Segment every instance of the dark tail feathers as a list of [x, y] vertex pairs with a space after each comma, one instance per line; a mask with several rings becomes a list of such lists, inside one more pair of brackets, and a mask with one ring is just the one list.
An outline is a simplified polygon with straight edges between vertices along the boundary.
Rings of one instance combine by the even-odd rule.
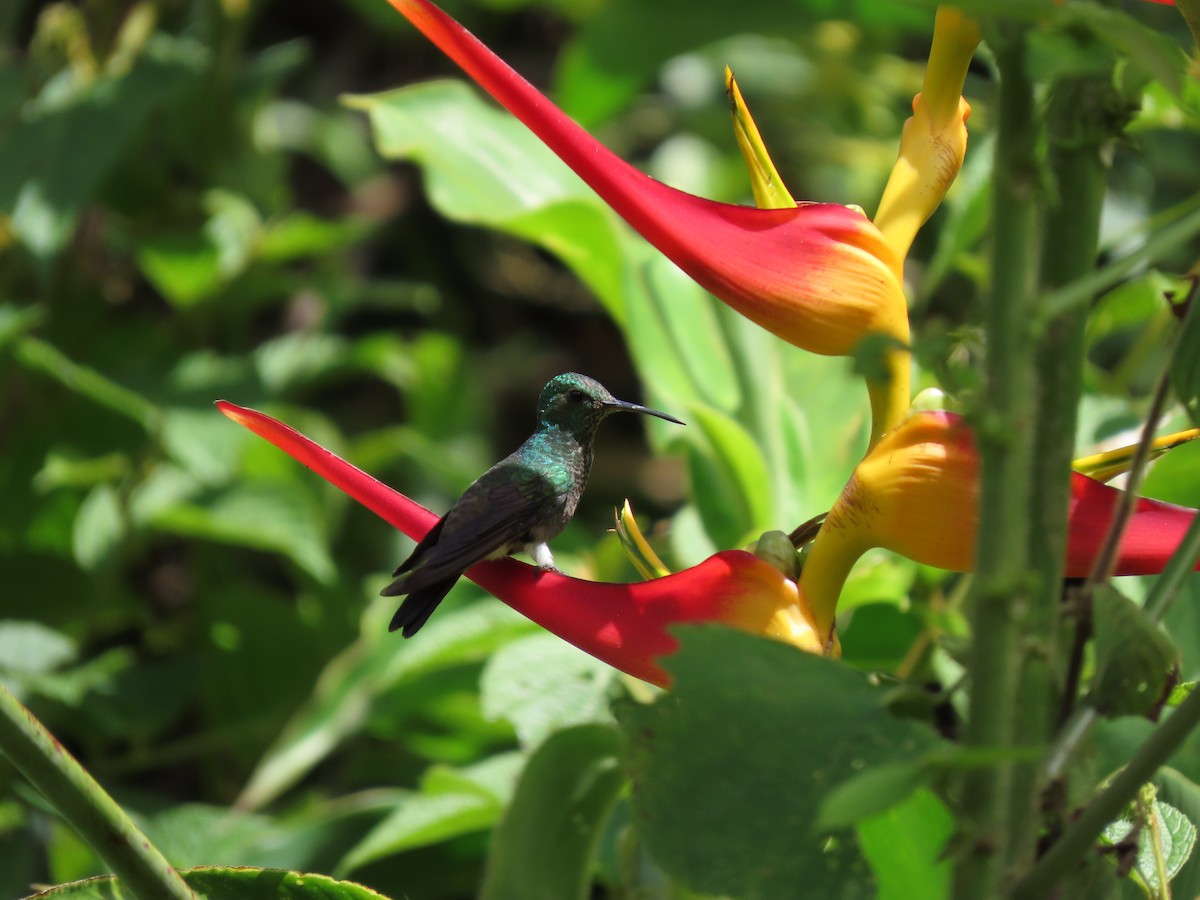
[[[410, 638], [420, 629], [457, 581], [459, 576], [454, 577], [438, 582], [408, 594], [393, 617], [389, 626], [389, 632], [401, 630], [404, 638]], [[395, 583], [381, 593], [386, 596], [394, 596], [387, 592]]]

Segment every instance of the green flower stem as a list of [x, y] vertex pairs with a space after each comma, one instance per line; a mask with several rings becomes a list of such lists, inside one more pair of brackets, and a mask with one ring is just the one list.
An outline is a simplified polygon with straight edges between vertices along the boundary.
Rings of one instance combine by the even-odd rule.
[[1066, 829], [1061, 837], [1015, 886], [1012, 896], [1018, 900], [1046, 897], [1056, 883], [1071, 872], [1096, 841], [1106, 825], [1118, 817], [1121, 811], [1137, 794], [1139, 790], [1172, 755], [1200, 722], [1200, 691], [1193, 691], [1167, 719], [1156, 729], [1105, 789], [1092, 800]]
[[[1037, 346], [1037, 418], [1031, 482], [1032, 520], [1028, 547], [1031, 567], [1039, 573], [1038, 587], [1019, 625], [1021, 635], [1014, 743], [1019, 746], [1045, 746], [1051, 739], [1058, 705], [1061, 591], [1067, 540], [1067, 518], [1071, 494], [1071, 472], [1079, 397], [1082, 391], [1087, 309], [1081, 305], [1048, 320]], [[1088, 274], [1094, 269], [1107, 170], [1101, 153], [1111, 137], [1106, 109], [1112, 76], [1106, 75], [1062, 80], [1053, 86], [1048, 112], [1048, 170], [1055, 188], [1054, 199], [1045, 215], [1041, 277], [1043, 289], [1059, 288]], [[1010, 843], [1016, 872], [1032, 864], [1040, 822], [1039, 761], [1017, 763], [1010, 788]]]
[[[1033, 87], [1027, 73], [1023, 26], [998, 25], [991, 42], [1001, 74], [994, 182], [993, 284], [984, 318], [987, 347], [984, 391], [975, 421], [981, 473], [980, 518], [972, 607], [973, 644], [970, 660], [970, 711], [965, 744], [981, 750], [997, 751], [1013, 747], [1017, 716], [1018, 650], [1021, 612], [1031, 601], [1033, 582], [1029, 568], [1030, 482], [1034, 442], [1034, 345], [1030, 335], [1038, 257], [1036, 241], [1039, 177], [1036, 149], [1038, 130]], [[1011, 760], [970, 771], [963, 780], [961, 826], [969, 843], [955, 870], [955, 897], [965, 900], [996, 895], [1012, 854], [1009, 844], [1011, 816], [1025, 812], [1012, 807], [1011, 795], [1015, 763]]]
[[0, 748], [13, 764], [53, 805], [63, 817], [111, 868], [129, 894], [142, 900], [169, 898], [173, 900], [195, 900], [195, 894], [122, 809], [6, 687], [0, 683]]

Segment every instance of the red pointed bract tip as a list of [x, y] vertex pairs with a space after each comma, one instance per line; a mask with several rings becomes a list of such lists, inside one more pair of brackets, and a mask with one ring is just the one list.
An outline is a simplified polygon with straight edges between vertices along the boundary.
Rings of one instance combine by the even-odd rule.
[[[678, 641], [667, 631], [670, 625], [686, 622], [725, 622], [755, 633], [771, 633], [778, 613], [797, 604], [796, 586], [773, 567], [744, 551], [725, 551], [686, 571], [636, 584], [612, 584], [586, 581], [549, 572], [509, 559], [479, 563], [465, 575], [517, 611], [586, 652], [624, 672], [665, 687], [670, 679], [656, 660], [675, 651]], [[226, 416], [264, 438], [412, 538], [419, 540], [438, 518], [434, 514], [271, 416], [220, 400], [216, 405]]]
[[810, 203], [787, 209], [766, 209], [718, 203], [681, 192], [649, 177], [608, 150], [453, 19], [427, 0], [388, 0], [391, 4], [483, 88], [520, 120], [634, 228], [704, 288], [774, 334], [804, 349], [827, 355], [848, 355], [866, 334], [876, 332], [907, 338], [907, 314], [902, 288], [902, 264], [877, 228], [862, 214], [841, 205]]
[[292, 428], [261, 412], [220, 400], [215, 405], [224, 415], [275, 445], [414, 540], [419, 540], [438, 521], [438, 516], [312, 441]]

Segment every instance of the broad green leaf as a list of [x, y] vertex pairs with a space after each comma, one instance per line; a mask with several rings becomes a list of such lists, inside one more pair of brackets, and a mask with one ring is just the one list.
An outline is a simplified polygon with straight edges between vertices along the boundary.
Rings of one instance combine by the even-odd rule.
[[872, 684], [868, 676], [832, 660], [812, 656], [775, 641], [709, 626], [678, 628], [683, 649], [664, 663], [674, 678], [674, 688], [649, 706], [622, 705], [617, 712], [631, 745], [629, 766], [634, 786], [634, 812], [650, 852], [669, 873], [693, 890], [750, 899], [792, 896], [801, 883], [812, 897], [874, 897], [874, 880], [852, 830], [822, 832], [813, 825], [828, 794], [851, 777], [881, 764], [899, 765], [919, 759], [940, 742], [921, 724], [894, 717], [888, 710], [888, 692]]
[[901, 803], [875, 817], [859, 822], [857, 831], [864, 853], [877, 877], [879, 888], [878, 900], [942, 900], [950, 894], [951, 868], [946, 855], [947, 845], [954, 831], [954, 819], [943, 803], [930, 790], [921, 788]]
[[449, 219], [493, 227], [532, 241], [563, 259], [596, 294], [618, 320], [623, 319], [622, 254], [629, 235], [609, 208], [515, 118], [484, 103], [476, 93], [460, 82], [432, 82], [381, 94], [347, 97], [346, 104], [369, 115], [377, 147], [384, 158], [416, 160], [424, 169], [427, 189], [434, 206]]
[[724, 546], [736, 545], [752, 532], [771, 527], [774, 513], [772, 485], [767, 464], [755, 440], [739, 422], [711, 407], [697, 404], [688, 410], [688, 418], [698, 430], [704, 443], [688, 435], [694, 461], [704, 468], [694, 474], [698, 480], [703, 479], [703, 489], [696, 499], [709, 531]]
[[[426, 775], [420, 792], [401, 797], [393, 811], [350, 850], [338, 865], [338, 872], [345, 873], [371, 862], [406, 850], [439, 842], [488, 828], [497, 821], [511, 793], [518, 772], [525, 759], [520, 753], [507, 753], [463, 770], [452, 770], [437, 766]], [[471, 769], [480, 771], [481, 778], [474, 775]]]
[[1142, 608], [1108, 585], [1100, 585], [1094, 595], [1094, 620], [1096, 653], [1096, 670], [1090, 695], [1098, 710], [1109, 716], [1151, 714], [1166, 701], [1170, 680], [1179, 667], [1179, 653], [1165, 632], [1147, 617]]
[[608, 699], [615, 677], [615, 670], [552, 634], [537, 633], [505, 645], [490, 658], [481, 677], [481, 702], [486, 718], [505, 718], [512, 723], [522, 746], [528, 749], [535, 747], [555, 731], [583, 723], [612, 721], [608, 709]]
[[[736, 374], [721, 324], [719, 302], [704, 291], [671, 262], [656, 254], [649, 256], [642, 270], [646, 298], [656, 311], [664, 329], [663, 342], [648, 348], [648, 353], [641, 357], [644, 366], [653, 367], [656, 357], [677, 358], [685, 369], [688, 382], [705, 403], [727, 413], [734, 412], [741, 399]], [[634, 338], [632, 327], [626, 330], [629, 337]]]
[[107, 484], [101, 484], [93, 488], [81, 504], [73, 529], [73, 547], [76, 560], [85, 569], [93, 569], [110, 559], [125, 536], [125, 524], [121, 508], [121, 502], [114, 488]]
[[[388, 900], [385, 896], [359, 884], [322, 875], [281, 870], [244, 867], [205, 866], [181, 871], [184, 880], [201, 899], [222, 900]], [[139, 900], [113, 877], [103, 876], [52, 888], [31, 896], [25, 900], [133, 900]]]
[[485, 900], [541, 900], [583, 900], [590, 895], [591, 865], [602, 829], [626, 780], [617, 760], [622, 738], [617, 730], [607, 725], [581, 725], [554, 733], [534, 753], [524, 770], [512, 802], [493, 834], [481, 896]]

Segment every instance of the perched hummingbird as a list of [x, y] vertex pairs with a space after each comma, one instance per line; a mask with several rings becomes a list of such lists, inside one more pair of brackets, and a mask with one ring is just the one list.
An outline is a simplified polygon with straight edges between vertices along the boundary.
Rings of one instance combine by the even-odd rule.
[[651, 415], [679, 424], [685, 424], [664, 413], [614, 398], [598, 381], [578, 373], [566, 373], [555, 376], [545, 386], [539, 399], [537, 430], [520, 447], [473, 482], [394, 573], [396, 579], [380, 592], [384, 596], [408, 595], [391, 621], [389, 631], [401, 630], [406, 639], [416, 633], [466, 569], [483, 560], [499, 558], [523, 548], [542, 570], [556, 570], [547, 541], [561, 533], [573, 516], [591, 470], [594, 437], [599, 424], [612, 413], [624, 411]]

